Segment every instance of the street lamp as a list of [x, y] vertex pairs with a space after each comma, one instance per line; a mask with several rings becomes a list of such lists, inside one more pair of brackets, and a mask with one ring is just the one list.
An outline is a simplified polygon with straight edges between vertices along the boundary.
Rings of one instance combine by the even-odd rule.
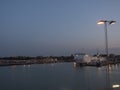
[[108, 57], [108, 44], [107, 31], [107, 24], [112, 25], [110, 24], [115, 24], [116, 21], [111, 21], [113, 20], [109, 21], [105, 20], [100, 20], [100, 22], [99, 20], [97, 24], [104, 24], [105, 34], [105, 40], [106, 46], [105, 51], [107, 55], [107, 59]]

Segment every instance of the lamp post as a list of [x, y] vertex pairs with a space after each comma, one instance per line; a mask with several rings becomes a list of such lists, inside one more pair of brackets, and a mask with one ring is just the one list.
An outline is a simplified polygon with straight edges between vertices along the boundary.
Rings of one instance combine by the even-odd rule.
[[107, 25], [110, 24], [108, 25], [115, 24], [116, 21], [111, 21], [113, 20], [109, 21], [105, 20], [100, 20], [100, 22], [99, 20], [97, 24], [104, 24], [105, 34], [105, 46], [106, 44], [105, 51], [108, 59], [109, 54], [108, 51], [108, 43], [107, 30]]
[[[100, 22], [99, 20], [97, 24], [104, 24], [105, 36], [105, 46], [106, 44], [105, 51], [107, 56], [106, 59], [108, 60], [109, 53], [108, 52], [108, 43], [107, 30], [107, 25], [110, 24], [108, 25], [115, 24], [116, 21], [110, 21], [104, 20], [100, 20]], [[106, 87], [109, 88], [110, 88], [110, 80], [109, 69], [109, 65], [107, 65], [106, 70]], [[113, 85], [113, 89], [115, 87], [118, 87], [118, 85], [114, 86]], [[109, 63], [108, 62], [108, 64], [109, 64]]]

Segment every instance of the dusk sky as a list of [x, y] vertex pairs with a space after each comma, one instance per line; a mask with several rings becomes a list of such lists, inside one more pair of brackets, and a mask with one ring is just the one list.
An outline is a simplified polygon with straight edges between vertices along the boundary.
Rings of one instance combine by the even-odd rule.
[[112, 25], [108, 25], [108, 37], [109, 43], [110, 53], [116, 53], [120, 54], [120, 0], [0, 0], [0, 56], [38, 56], [45, 55], [43, 56], [58, 55], [70, 55], [74, 53], [81, 52], [92, 53], [96, 53], [98, 49], [100, 52], [104, 51], [105, 45], [105, 40], [104, 25], [97, 25], [97, 21], [102, 20], [100, 19], [111, 20], [115, 20], [116, 24]]

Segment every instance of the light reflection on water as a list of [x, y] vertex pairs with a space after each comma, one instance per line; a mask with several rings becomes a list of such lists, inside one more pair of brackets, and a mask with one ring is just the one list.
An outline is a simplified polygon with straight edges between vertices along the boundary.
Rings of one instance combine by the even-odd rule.
[[[56, 63], [54, 64], [44, 64], [24, 65], [14, 66], [0, 67], [0, 89], [3, 90], [114, 90], [112, 87], [115, 84], [120, 84], [120, 77], [119, 79], [120, 73], [120, 67], [117, 63], [117, 65], [98, 67], [74, 67], [74, 64], [72, 63]], [[120, 88], [116, 89], [115, 90], [119, 90]]]

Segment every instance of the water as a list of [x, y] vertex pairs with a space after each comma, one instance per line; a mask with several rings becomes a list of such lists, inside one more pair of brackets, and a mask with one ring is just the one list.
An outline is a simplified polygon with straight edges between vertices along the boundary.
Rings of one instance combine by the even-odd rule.
[[[106, 69], [106, 66], [100, 68], [94, 67], [74, 67], [73, 63], [56, 63], [54, 64], [41, 64], [25, 65], [27, 66], [22, 65], [16, 66], [12, 66], [0, 67], [0, 90], [114, 90], [112, 87], [113, 84], [119, 84], [120, 86], [120, 67], [119, 65], [115, 65], [107, 67], [110, 70]], [[116, 89], [115, 90], [120, 90], [120, 88]]]

